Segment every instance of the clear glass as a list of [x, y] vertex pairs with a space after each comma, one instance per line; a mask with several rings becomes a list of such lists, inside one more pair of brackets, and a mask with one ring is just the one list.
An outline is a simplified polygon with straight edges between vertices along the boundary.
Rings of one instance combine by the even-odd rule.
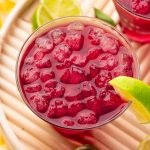
[[131, 39], [138, 42], [143, 43], [150, 43], [150, 17], [148, 17], [141, 15], [135, 13], [129, 10], [123, 6], [122, 5], [119, 1], [120, 0], [113, 0], [114, 3], [120, 17], [120, 23], [123, 33], [124, 33]]
[[97, 127], [99, 127], [110, 122], [118, 117], [128, 108], [131, 103], [130, 101], [126, 106], [125, 106], [117, 113], [112, 116], [112, 117], [108, 119], [98, 123], [92, 126], [89, 125], [88, 127], [84, 128], [81, 125], [81, 128], [67, 127], [62, 127], [54, 124], [49, 120], [46, 119], [34, 110], [31, 107], [27, 101], [22, 90], [19, 76], [20, 74], [21, 62], [28, 46], [32, 43], [35, 38], [38, 37], [47, 31], [52, 28], [58, 27], [62, 25], [68, 24], [75, 21], [83, 22], [85, 24], [89, 24], [103, 28], [114, 35], [115, 36], [119, 38], [120, 40], [131, 53], [133, 57], [135, 66], [133, 71], [134, 75], [135, 78], [139, 78], [139, 68], [137, 58], [131, 46], [125, 37], [117, 30], [111, 26], [97, 19], [86, 17], [67, 17], [63, 18], [57, 19], [46, 24], [41, 27], [31, 34], [27, 40], [25, 42], [22, 48], [18, 57], [18, 59], [16, 69], [16, 79], [18, 88], [21, 95], [21, 96], [26, 104], [37, 116], [51, 124], [53, 124], [57, 129], [61, 129], [62, 132], [68, 133], [71, 134], [69, 133], [75, 134], [73, 133], [78, 133], [85, 130], [90, 129]]

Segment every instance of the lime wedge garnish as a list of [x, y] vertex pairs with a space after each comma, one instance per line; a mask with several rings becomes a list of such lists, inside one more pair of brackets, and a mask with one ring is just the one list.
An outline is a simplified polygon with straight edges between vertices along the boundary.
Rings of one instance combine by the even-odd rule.
[[32, 19], [32, 23], [33, 29], [37, 29], [37, 28], [53, 19], [56, 19], [61, 17], [70, 16], [76, 16], [81, 15], [81, 11], [80, 7], [76, 1], [74, 0], [50, 0], [52, 1], [48, 0], [41, 0], [41, 3], [35, 11], [35, 13], [33, 15]]
[[45, 8], [45, 7], [42, 6], [44, 5], [40, 5], [35, 12], [35, 14], [33, 16], [35, 15], [37, 26], [38, 27], [50, 21], [51, 19], [52, 21], [52, 18], [49, 14]]
[[77, 2], [76, 0], [50, 0], [52, 1], [48, 0], [41, 0], [41, 2], [44, 7], [52, 18], [54, 19], [67, 16], [74, 16], [81, 15], [81, 11], [80, 6]]
[[38, 10], [37, 8], [32, 17], [32, 26], [33, 30], [37, 29], [38, 28], [37, 19], [37, 10]]
[[128, 101], [132, 101], [133, 102], [131, 106], [132, 109], [134, 113], [141, 123], [149, 123], [150, 121], [150, 86], [141, 81], [130, 77], [121, 76], [116, 78], [115, 78], [110, 81], [109, 82], [120, 95], [122, 98]]
[[138, 148], [138, 150], [150, 150], [150, 136], [147, 136], [140, 144]]

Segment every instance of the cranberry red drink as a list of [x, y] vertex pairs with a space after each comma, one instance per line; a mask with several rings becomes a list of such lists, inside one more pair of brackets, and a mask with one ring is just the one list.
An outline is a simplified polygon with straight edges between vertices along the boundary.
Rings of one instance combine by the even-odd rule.
[[113, 28], [98, 20], [85, 17], [67, 17], [50, 22], [37, 30], [31, 35], [24, 45], [20, 54], [17, 67], [17, 81], [20, 92], [25, 102], [33, 112], [46, 121], [56, 126], [65, 128], [66, 129], [80, 129], [84, 130], [99, 126], [109, 122], [120, 115], [129, 105], [126, 101], [121, 98], [108, 83], [112, 78], [122, 75], [134, 77], [137, 77], [137, 61], [133, 52], [132, 51], [130, 46], [121, 34]]
[[120, 16], [120, 24], [124, 33], [130, 38], [136, 41], [143, 43], [150, 43], [150, 0], [113, 0], [117, 10]]

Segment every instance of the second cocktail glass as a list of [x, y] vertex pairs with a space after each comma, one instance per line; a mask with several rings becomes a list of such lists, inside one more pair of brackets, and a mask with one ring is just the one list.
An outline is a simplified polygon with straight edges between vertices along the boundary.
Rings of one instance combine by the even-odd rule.
[[150, 0], [113, 0], [116, 8], [120, 17], [120, 23], [123, 33], [124, 33], [131, 39], [138, 42], [143, 43], [150, 43]]

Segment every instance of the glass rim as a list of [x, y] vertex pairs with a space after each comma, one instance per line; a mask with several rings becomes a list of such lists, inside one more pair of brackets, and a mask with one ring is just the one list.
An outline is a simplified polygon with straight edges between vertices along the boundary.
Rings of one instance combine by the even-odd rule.
[[[123, 114], [127, 109], [131, 105], [132, 101], [128, 101], [126, 106], [120, 111], [118, 113], [111, 116], [110, 121], [109, 119], [105, 119], [107, 120], [102, 122], [104, 123], [100, 124], [90, 127], [85, 127], [81, 125], [81, 128], [71, 127], [58, 125], [45, 118], [39, 113], [31, 107], [31, 106], [27, 101], [27, 99], [24, 94], [20, 83], [20, 65], [24, 52], [25, 54], [24, 48], [29, 40], [31, 40], [33, 35], [37, 33], [38, 31], [43, 29], [46, 25], [50, 25], [53, 22], [60, 21], [64, 19], [72, 18], [73, 19], [77, 19], [74, 21], [79, 21], [79, 19], [83, 19], [85, 18], [89, 20], [87, 21], [97, 21], [97, 22], [102, 24], [108, 28], [112, 28], [110, 29], [113, 30], [122, 37], [127, 44], [130, 48], [131, 54], [132, 52], [132, 57], [136, 60], [133, 60], [137, 62], [135, 62], [136, 72], [136, 76], [135, 78], [139, 79], [139, 64], [136, 53], [134, 52], [132, 47], [127, 38], [117, 29], [113, 27], [107, 23], [103, 21], [99, 20], [95, 18], [84, 16], [67, 16], [69, 17], [64, 17], [60, 18], [50, 21], [47, 23], [43, 25], [30, 34], [30, 35], [26, 40], [23, 45], [18, 55], [16, 66], [15, 76], [16, 80], [17, 87], [21, 96], [21, 97], [26, 105], [27, 105], [30, 110], [40, 118], [50, 124], [56, 126], [54, 127], [62, 128], [68, 130], [87, 130], [95, 128], [100, 127], [109, 123], [117, 118]], [[37, 35], [34, 39], [39, 36], [40, 36], [38, 33]], [[55, 25], [54, 26], [55, 28]], [[31, 42], [30, 43], [31, 45]]]
[[119, 4], [120, 7], [132, 14], [134, 14], [134, 15], [139, 17], [143, 19], [150, 20], [150, 17], [146, 16], [133, 12], [122, 5], [119, 1], [120, 0], [113, 0], [118, 4]]

